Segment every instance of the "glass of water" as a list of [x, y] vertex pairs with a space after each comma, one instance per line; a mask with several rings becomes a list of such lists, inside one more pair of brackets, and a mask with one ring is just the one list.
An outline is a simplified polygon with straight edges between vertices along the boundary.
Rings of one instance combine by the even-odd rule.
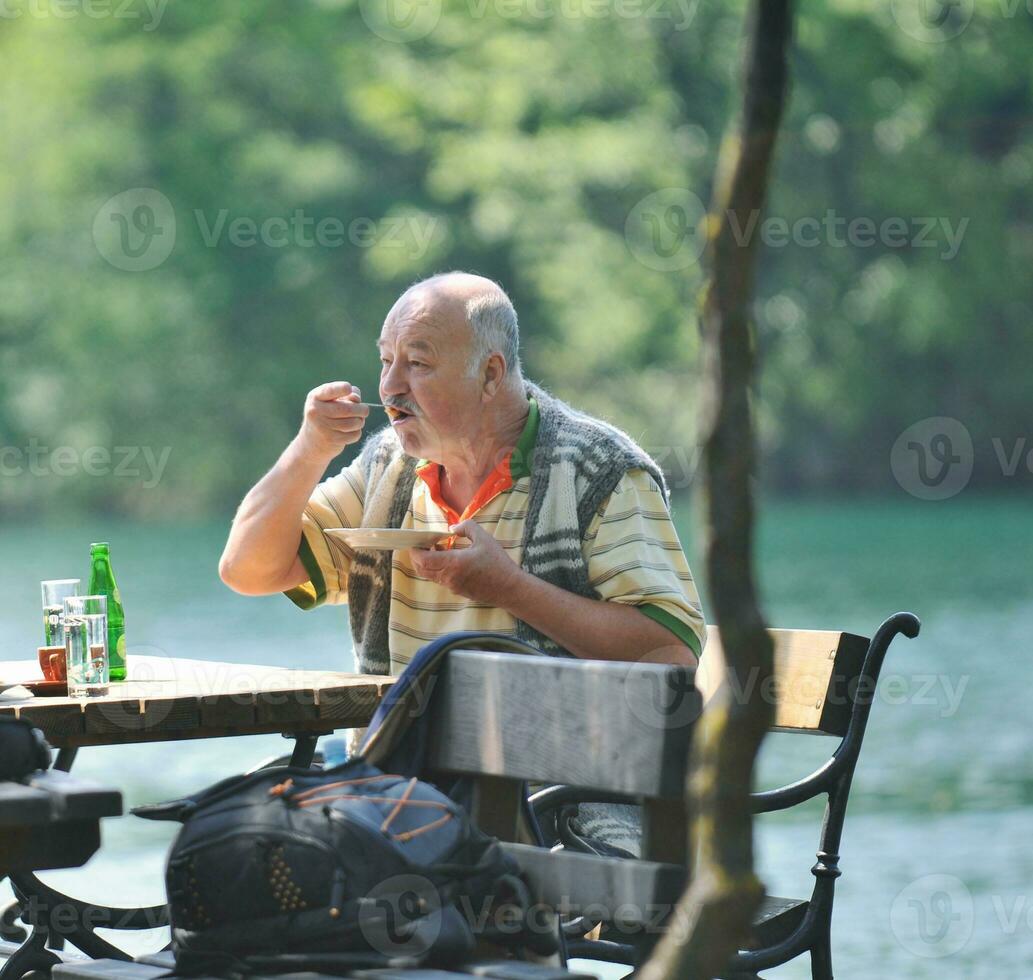
[[41, 582], [45, 646], [59, 646], [63, 644], [63, 632], [62, 628], [63, 606], [65, 598], [79, 595], [80, 579], [60, 579]]
[[104, 595], [89, 596], [69, 596], [64, 599], [63, 621], [67, 668], [68, 694], [73, 697], [93, 697], [107, 694], [109, 681], [109, 655], [107, 645], [107, 601]]

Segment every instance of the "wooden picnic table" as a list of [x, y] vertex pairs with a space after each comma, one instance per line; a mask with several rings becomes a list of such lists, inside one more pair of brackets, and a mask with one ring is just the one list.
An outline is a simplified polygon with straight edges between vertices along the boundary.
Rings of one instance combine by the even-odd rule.
[[[393, 677], [130, 654], [127, 681], [111, 684], [107, 695], [88, 698], [38, 696], [17, 701], [0, 700], [0, 714], [29, 720], [60, 751], [50, 776], [52, 785], [69, 771], [80, 747], [279, 733], [296, 740], [290, 764], [310, 766], [318, 737], [336, 730], [367, 725]], [[106, 907], [81, 902], [44, 884], [33, 874], [25, 872], [10, 875], [20, 905], [30, 902], [43, 910], [21, 950], [0, 969], [0, 980], [16, 980], [29, 970], [52, 964], [54, 957], [44, 946], [50, 935], [67, 940], [91, 957], [128, 960], [128, 955], [94, 933], [96, 928], [151, 928], [169, 924], [165, 905], [133, 909]], [[19, 683], [40, 679], [41, 670], [36, 660], [0, 661], [0, 682]], [[47, 910], [62, 908], [76, 912], [75, 921], [65, 925], [58, 934]]]
[[[93, 698], [40, 697], [14, 702], [0, 702], [0, 714], [23, 718], [42, 730], [50, 744], [60, 748], [273, 733], [314, 734], [366, 725], [393, 677], [333, 671], [306, 670], [190, 659], [129, 654], [128, 680], [111, 684], [107, 695]], [[22, 682], [41, 678], [37, 661], [0, 661], [0, 681]]]

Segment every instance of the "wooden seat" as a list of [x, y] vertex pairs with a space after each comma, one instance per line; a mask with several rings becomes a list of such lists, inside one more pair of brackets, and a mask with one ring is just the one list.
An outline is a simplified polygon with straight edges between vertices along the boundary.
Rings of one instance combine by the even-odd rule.
[[[500, 980], [595, 980], [594, 975], [574, 972], [547, 966], [513, 961], [488, 960], [483, 962], [474, 962], [452, 970], [429, 968], [389, 968], [351, 971], [348, 975], [356, 980], [470, 980], [471, 975]], [[107, 959], [74, 961], [53, 967], [52, 980], [156, 980], [169, 972], [169, 967], [144, 963], [139, 960], [131, 962]], [[340, 976], [310, 972], [275, 974], [275, 980], [340, 980]], [[217, 980], [217, 978], [198, 978], [198, 980]]]
[[[571, 971], [551, 966], [519, 961], [490, 959], [477, 960], [449, 970], [430, 968], [384, 968], [352, 971], [349, 975], [357, 980], [454, 980], [459, 977], [468, 980], [472, 975], [493, 980], [596, 980], [593, 974]], [[174, 970], [174, 956], [168, 951], [141, 956], [131, 962], [110, 959], [98, 960], [77, 960], [55, 967], [52, 974], [52, 980], [156, 980]], [[297, 978], [335, 980], [331, 975], [307, 972], [302, 973], [276, 974], [280, 978], [293, 977]]]
[[54, 966], [51, 974], [52, 980], [154, 980], [168, 972], [168, 968], [151, 965], [138, 962], [110, 959], [85, 959], [71, 961]]
[[491, 960], [480, 963], [468, 963], [450, 970], [428, 969], [384, 969], [356, 971], [350, 975], [358, 980], [454, 980], [460, 978], [467, 980], [472, 976], [491, 978], [495, 980], [596, 980], [594, 975], [574, 972], [554, 967], [510, 960]]
[[595, 980], [593, 975], [565, 970], [539, 964], [508, 960], [494, 960], [469, 965], [463, 968], [467, 974], [498, 980]]

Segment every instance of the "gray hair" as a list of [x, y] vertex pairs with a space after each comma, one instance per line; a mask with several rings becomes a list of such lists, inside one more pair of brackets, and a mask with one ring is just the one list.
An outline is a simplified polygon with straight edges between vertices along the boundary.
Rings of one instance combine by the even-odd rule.
[[503, 289], [498, 287], [469, 300], [466, 305], [466, 317], [474, 339], [470, 368], [471, 375], [476, 375], [488, 355], [497, 350], [502, 356], [513, 381], [521, 376], [521, 368], [519, 358], [519, 329], [516, 311]]
[[[501, 354], [506, 364], [508, 374], [507, 383], [520, 381], [522, 375], [519, 353], [519, 327], [516, 311], [504, 289], [492, 280], [478, 276], [486, 285], [465, 301], [465, 317], [473, 338], [473, 345], [469, 367], [469, 376], [476, 376], [488, 356], [496, 351]], [[455, 271], [437, 274], [413, 284], [409, 290], [425, 287], [433, 289], [442, 285], [451, 277], [474, 278], [468, 273]]]

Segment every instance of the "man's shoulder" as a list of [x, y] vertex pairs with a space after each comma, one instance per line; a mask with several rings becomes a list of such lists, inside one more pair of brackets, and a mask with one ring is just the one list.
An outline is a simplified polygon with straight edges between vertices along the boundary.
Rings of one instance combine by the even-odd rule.
[[662, 491], [655, 478], [647, 469], [640, 467], [631, 467], [623, 473], [614, 491], [615, 494], [634, 494], [638, 496], [663, 496]]
[[662, 471], [652, 456], [627, 433], [612, 423], [575, 408], [536, 385], [529, 385], [529, 389], [538, 402], [542, 420], [543, 438], [536, 449], [540, 451], [543, 463], [558, 457], [569, 460], [579, 467], [594, 471], [602, 466], [608, 469], [614, 467], [623, 472], [642, 471], [663, 491], [665, 487]]

